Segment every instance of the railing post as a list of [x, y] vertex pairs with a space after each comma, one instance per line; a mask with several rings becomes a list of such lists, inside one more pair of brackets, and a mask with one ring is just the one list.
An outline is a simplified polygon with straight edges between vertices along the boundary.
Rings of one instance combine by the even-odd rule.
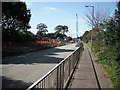
[[62, 74], [63, 72], [62, 79], [62, 90], [64, 86], [64, 78], [65, 80], [64, 75], [64, 61], [63, 63], [63, 67], [62, 71], [63, 69]]
[[56, 89], [58, 90], [58, 80], [59, 82], [58, 78], [58, 74], [59, 70], [58, 71], [59, 68], [57, 66], [57, 88]]
[[42, 90], [43, 88], [43, 79], [42, 81]]
[[68, 58], [69, 64], [69, 77], [70, 75], [70, 69], [71, 63], [70, 62], [70, 58]]
[[61, 65], [59, 66], [60, 70], [60, 84], [59, 82], [60, 85], [59, 86], [61, 90]]

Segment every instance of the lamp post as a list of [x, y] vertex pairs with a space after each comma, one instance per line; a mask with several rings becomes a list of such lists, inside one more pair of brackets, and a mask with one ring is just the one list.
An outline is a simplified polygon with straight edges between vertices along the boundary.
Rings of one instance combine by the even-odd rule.
[[[84, 7], [91, 7], [92, 9], [92, 29], [93, 31], [94, 25], [94, 6], [87, 6], [87, 5]], [[92, 47], [92, 31], [91, 32], [91, 49]]]
[[76, 29], [77, 39], [77, 43], [78, 41], [78, 14], [76, 14]]

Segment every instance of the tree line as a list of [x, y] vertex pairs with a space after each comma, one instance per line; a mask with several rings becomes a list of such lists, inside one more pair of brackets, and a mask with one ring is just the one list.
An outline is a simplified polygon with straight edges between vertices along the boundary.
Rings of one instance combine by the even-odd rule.
[[29, 23], [31, 18], [31, 14], [32, 16], [30, 9], [28, 9], [25, 2], [2, 2], [2, 41], [5, 42], [3, 41], [19, 42], [19, 43], [23, 42], [32, 41], [41, 40], [45, 40], [45, 37], [51, 39], [55, 39], [59, 38], [60, 41], [65, 39], [66, 38], [70, 38], [71, 40], [71, 37], [67, 37], [65, 34], [67, 31], [68, 33], [68, 26], [66, 25], [60, 25], [56, 26], [54, 30], [56, 31], [53, 33], [48, 33], [47, 26], [47, 25], [43, 23], [38, 23], [40, 24], [36, 25], [38, 32], [35, 35], [30, 31], [27, 30], [31, 28], [31, 27]]
[[[110, 76], [114, 86], [117, 88], [120, 88], [120, 0], [117, 4], [117, 8], [115, 9], [114, 14], [112, 17], [108, 16], [108, 17], [101, 21], [101, 23], [94, 23], [94, 25], [95, 25], [93, 29], [89, 31], [86, 31], [82, 37], [82, 40], [89, 45], [97, 58], [97, 60], [103, 64], [103, 65], [107, 70]], [[90, 18], [88, 14], [88, 18], [89, 22], [90, 22], [91, 19], [91, 21], [92, 22], [91, 18], [90, 20], [89, 19]], [[91, 38], [91, 33], [92, 35], [92, 44], [90, 40]], [[99, 14], [100, 18], [102, 14], [100, 12]], [[104, 16], [107, 14], [102, 15]], [[96, 16], [98, 15], [97, 13]], [[99, 22], [99, 20], [97, 21]]]
[[68, 32], [68, 26], [64, 25], [58, 25], [54, 28], [55, 32], [53, 33], [46, 33], [48, 32], [47, 27], [47, 25], [43, 23], [39, 23], [41, 24], [38, 24], [36, 29], [38, 30], [37, 35], [36, 33], [37, 39], [41, 40], [46, 38], [44, 37], [47, 37], [51, 39], [55, 39], [59, 38], [59, 41], [66, 39], [66, 38], [71, 39], [71, 38], [66, 36], [65, 33]]

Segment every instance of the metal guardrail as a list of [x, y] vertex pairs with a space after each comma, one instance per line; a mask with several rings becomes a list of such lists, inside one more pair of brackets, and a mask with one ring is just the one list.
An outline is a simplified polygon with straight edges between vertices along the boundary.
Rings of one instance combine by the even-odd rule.
[[34, 83], [29, 87], [28, 86], [27, 90], [33, 90], [37, 88], [43, 89], [50, 88], [54, 88], [59, 89], [57, 88], [61, 89], [66, 88], [66, 84], [67, 85], [73, 71], [76, 65], [76, 64], [78, 61], [80, 57], [80, 53], [82, 46], [80, 47], [64, 59], [51, 70], [46, 74]]

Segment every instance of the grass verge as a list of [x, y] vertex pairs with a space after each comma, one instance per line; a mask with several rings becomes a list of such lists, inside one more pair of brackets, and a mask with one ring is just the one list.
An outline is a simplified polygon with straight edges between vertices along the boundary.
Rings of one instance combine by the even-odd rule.
[[119, 70], [118, 65], [116, 61], [112, 61], [110, 62], [107, 60], [99, 60], [99, 61], [107, 72], [111, 80], [113, 85], [116, 89], [120, 90], [120, 68]]
[[[102, 54], [100, 52], [102, 51], [98, 52], [94, 52], [95, 48], [93, 47], [92, 46], [92, 50], [95, 55], [95, 56], [97, 60], [97, 61], [101, 63], [103, 67], [106, 71], [108, 73], [109, 77], [111, 80], [114, 87], [118, 90], [120, 90], [120, 67], [117, 61], [115, 60], [110, 60], [106, 57], [110, 55], [105, 54], [108, 53], [106, 52], [103, 54], [105, 55], [99, 56]], [[91, 49], [91, 43], [89, 42], [87, 44]]]

